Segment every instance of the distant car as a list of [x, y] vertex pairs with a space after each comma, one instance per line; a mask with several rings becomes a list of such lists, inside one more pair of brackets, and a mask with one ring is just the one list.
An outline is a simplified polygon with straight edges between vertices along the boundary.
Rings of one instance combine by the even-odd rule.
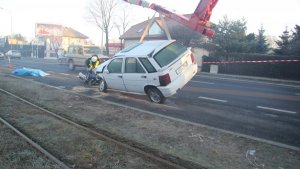
[[10, 59], [21, 59], [21, 52], [16, 50], [9, 50], [6, 54], [7, 57], [10, 57]]
[[4, 55], [1, 51], [0, 53], [0, 59], [3, 60], [4, 59]]
[[101, 64], [97, 70], [100, 80], [99, 90], [105, 93], [107, 89], [111, 89], [138, 94], [146, 94], [152, 102], [159, 103], [164, 103], [167, 97], [169, 97], [173, 95], [194, 77], [197, 72], [198, 67], [194, 57], [190, 48], [188, 48], [172, 40], [159, 40], [155, 41], [147, 41], [136, 43], [124, 49], [118, 53], [111, 59]]
[[89, 46], [74, 45], [70, 45], [67, 52], [65, 56], [66, 56], [69, 67], [69, 70], [74, 70], [77, 66], [82, 67], [82, 66], [86, 66], [85, 61], [86, 63], [86, 60], [94, 55], [97, 55], [101, 62], [101, 63], [111, 58], [107, 57], [109, 56], [105, 56], [101, 54], [101, 51], [99, 47], [91, 45]]

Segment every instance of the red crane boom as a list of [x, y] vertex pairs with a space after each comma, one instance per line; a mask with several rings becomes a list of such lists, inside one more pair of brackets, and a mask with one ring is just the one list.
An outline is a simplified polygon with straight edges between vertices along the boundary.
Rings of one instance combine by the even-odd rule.
[[211, 16], [213, 8], [215, 7], [218, 1], [219, 0], [200, 0], [200, 1], [197, 7], [191, 17], [192, 18], [188, 18], [179, 14], [177, 14], [159, 5], [152, 3], [148, 3], [147, 1], [141, 0], [123, 0], [126, 2], [137, 5], [147, 8], [149, 8], [157, 12], [186, 26], [193, 30], [209, 37], [213, 37], [214, 33], [214, 31], [212, 31], [210, 27], [209, 20]]

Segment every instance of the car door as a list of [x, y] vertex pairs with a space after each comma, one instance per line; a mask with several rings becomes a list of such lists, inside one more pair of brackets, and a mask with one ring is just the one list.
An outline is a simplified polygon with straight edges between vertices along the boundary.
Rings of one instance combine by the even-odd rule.
[[124, 70], [123, 77], [124, 84], [128, 92], [142, 93], [146, 93], [144, 91], [144, 86], [147, 85], [147, 73], [137, 58], [133, 57], [127, 57], [125, 60], [125, 66]]
[[118, 90], [126, 91], [126, 89], [123, 82], [123, 58], [115, 58], [107, 65], [103, 73], [103, 76], [105, 80], [108, 87], [109, 88], [113, 89]]
[[74, 47], [74, 49], [75, 50], [73, 54], [75, 65], [79, 66], [83, 66], [85, 65], [85, 61], [89, 58], [87, 56], [86, 58], [83, 54], [83, 47], [81, 46], [78, 46]]

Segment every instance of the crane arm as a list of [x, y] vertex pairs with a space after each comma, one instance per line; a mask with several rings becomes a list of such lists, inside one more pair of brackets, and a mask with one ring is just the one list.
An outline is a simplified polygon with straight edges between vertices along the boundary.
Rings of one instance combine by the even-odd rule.
[[209, 37], [213, 37], [214, 33], [215, 32], [211, 30], [209, 22], [210, 17], [212, 13], [213, 8], [215, 7], [218, 1], [219, 0], [200, 0], [200, 1], [198, 5], [191, 18], [188, 18], [179, 14], [173, 12], [159, 5], [142, 0], [124, 0], [124, 1], [132, 4], [141, 6], [147, 8], [149, 8], [159, 13], [188, 27], [193, 30]]

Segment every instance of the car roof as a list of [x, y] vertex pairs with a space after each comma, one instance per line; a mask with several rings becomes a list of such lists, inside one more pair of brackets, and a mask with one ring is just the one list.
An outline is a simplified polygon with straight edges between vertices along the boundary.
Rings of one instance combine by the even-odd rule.
[[151, 53], [154, 52], [156, 52], [160, 50], [171, 43], [175, 41], [176, 40], [154, 40], [150, 41], [146, 41], [135, 43], [129, 46], [122, 50], [114, 56], [123, 56], [127, 55], [134, 56], [146, 56]]

